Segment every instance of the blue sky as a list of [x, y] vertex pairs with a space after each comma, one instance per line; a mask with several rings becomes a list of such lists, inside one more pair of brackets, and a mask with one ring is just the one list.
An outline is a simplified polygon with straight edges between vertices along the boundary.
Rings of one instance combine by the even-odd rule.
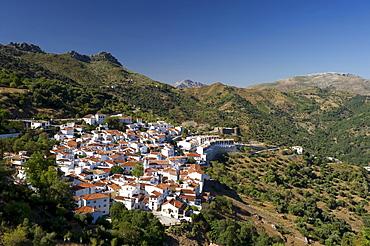
[[246, 87], [253, 84], [270, 82], [291, 76], [330, 71], [355, 73], [370, 80], [370, 5], [369, 1], [293, 0], [268, 1], [264, 0], [140, 0], [68, 0], [58, 1], [0, 0], [0, 43], [25, 42], [39, 45], [44, 51], [58, 54], [74, 50], [80, 53], [89, 55], [104, 51], [110, 52], [127, 68], [164, 83], [173, 84], [184, 79], [189, 79], [207, 84], [218, 82], [239, 87]]

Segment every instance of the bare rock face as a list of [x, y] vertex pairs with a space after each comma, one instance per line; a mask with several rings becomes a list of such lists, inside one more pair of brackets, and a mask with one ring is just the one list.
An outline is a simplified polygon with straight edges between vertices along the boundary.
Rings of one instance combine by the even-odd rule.
[[74, 51], [71, 51], [67, 53], [73, 58], [83, 62], [90, 63], [91, 59], [89, 56], [80, 54], [78, 52]]
[[45, 53], [39, 46], [32, 44], [21, 42], [23, 43], [18, 43], [10, 42], [8, 45], [20, 50], [25, 51], [33, 52], [34, 53]]
[[174, 87], [178, 89], [180, 89], [192, 87], [200, 87], [205, 85], [199, 82], [195, 82], [191, 80], [183, 80], [183, 81], [175, 83]]
[[73, 58], [83, 62], [89, 63], [92, 61], [108, 61], [117, 65], [122, 66], [122, 65], [111, 53], [107, 52], [101, 52], [95, 55], [89, 55], [91, 56], [81, 54], [75, 51], [71, 51], [67, 53]]

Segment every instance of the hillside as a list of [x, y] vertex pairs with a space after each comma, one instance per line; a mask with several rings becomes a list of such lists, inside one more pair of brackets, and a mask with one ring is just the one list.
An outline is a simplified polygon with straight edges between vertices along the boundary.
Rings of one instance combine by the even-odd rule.
[[279, 80], [275, 82], [269, 83], [265, 83], [254, 85], [247, 87], [249, 89], [259, 90], [264, 89], [275, 89], [283, 91], [299, 90], [301, 89], [317, 87], [318, 88], [327, 89], [335, 91], [341, 91], [363, 95], [370, 95], [370, 80], [362, 78], [356, 75], [347, 73], [342, 73], [328, 72], [326, 73], [321, 73], [305, 75], [291, 77]]
[[299, 245], [300, 243], [292, 239], [307, 237], [312, 245], [337, 245], [346, 240], [351, 241], [354, 233], [362, 231], [363, 226], [368, 226], [368, 215], [369, 205], [367, 200], [368, 194], [368, 187], [363, 185], [370, 181], [370, 177], [367, 171], [363, 168], [341, 163], [330, 163], [320, 157], [314, 158], [307, 153], [301, 156], [282, 152], [278, 153], [267, 153], [251, 156], [243, 153], [224, 155], [212, 163], [212, 167], [206, 168], [208, 175], [225, 185], [210, 184], [219, 194], [234, 198], [234, 204], [243, 207], [252, 214], [258, 215], [268, 228], [273, 223], [277, 229], [273, 234], [280, 233], [288, 245]]
[[[218, 83], [199, 87], [176, 89], [169, 85], [152, 80], [145, 76], [122, 67], [119, 61], [111, 53], [103, 52], [96, 55], [83, 55], [74, 51], [62, 54], [45, 53], [40, 47], [33, 45], [0, 45], [0, 97], [1, 107], [8, 112], [10, 118], [41, 118], [79, 117], [94, 112], [109, 113], [121, 112], [136, 118], [147, 118], [153, 121], [156, 114], [175, 122], [192, 121], [207, 127], [203, 129], [190, 129], [194, 131], [207, 131], [217, 127], [238, 127], [241, 133], [234, 139], [245, 141], [253, 140], [285, 146], [300, 145], [311, 152], [335, 157], [353, 164], [367, 165], [370, 161], [369, 151], [370, 107], [368, 96], [314, 87], [292, 91], [283, 91], [272, 89], [255, 90], [228, 86]], [[8, 124], [0, 125], [0, 132], [10, 131], [12, 126]], [[361, 78], [347, 76], [346, 79], [361, 80]], [[321, 77], [325, 75], [313, 75]]]

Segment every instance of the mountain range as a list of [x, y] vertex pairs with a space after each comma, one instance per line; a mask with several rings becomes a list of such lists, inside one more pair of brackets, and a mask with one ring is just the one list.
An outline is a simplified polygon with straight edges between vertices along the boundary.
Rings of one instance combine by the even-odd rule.
[[[283, 81], [275, 82], [274, 87], [257, 90], [257, 86], [248, 88], [238, 88], [218, 83], [196, 87], [177, 89], [170, 85], [158, 82], [124, 67], [112, 54], [105, 52], [90, 56], [80, 54], [75, 51], [62, 54], [46, 53], [37, 45], [12, 43], [8, 45], [0, 45], [0, 97], [1, 107], [9, 112], [12, 118], [27, 118], [43, 115], [52, 118], [81, 116], [94, 112], [109, 113], [121, 112], [136, 117], [150, 117], [161, 116], [178, 123], [191, 121], [204, 127], [198, 131], [205, 131], [214, 127], [237, 127], [241, 130], [237, 140], [254, 140], [286, 146], [301, 145], [307, 150], [322, 155], [329, 155], [352, 163], [364, 165], [370, 162], [370, 158], [367, 153], [370, 149], [370, 108], [368, 93], [357, 93], [339, 90], [339, 83], [345, 84], [344, 80], [362, 88], [366, 88], [366, 80], [353, 75], [337, 73], [299, 76], [285, 79], [295, 86], [279, 86]], [[331, 85], [335, 85], [336, 90], [331, 86], [318, 86], [331, 80]], [[133, 112], [132, 108], [140, 109]], [[267, 86], [270, 84], [263, 84], [259, 86]]]
[[318, 88], [327, 89], [335, 91], [341, 91], [363, 95], [370, 95], [370, 80], [362, 78], [357, 75], [348, 73], [327, 72], [325, 73], [318, 73], [291, 77], [279, 80], [275, 82], [269, 83], [265, 83], [254, 85], [247, 87], [249, 89], [261, 90], [264, 89], [275, 89], [279, 90], [286, 91], [298, 90], [308, 88]]
[[[206, 85], [190, 81], [182, 81], [187, 86], [180, 89], [154, 80], [125, 68], [110, 52], [101, 52], [95, 55], [86, 55], [73, 51], [62, 54], [45, 53], [38, 45], [22, 43], [12, 43], [0, 46], [0, 134], [14, 131], [14, 121], [7, 121], [3, 119], [8, 113], [10, 118], [78, 118], [91, 113], [119, 113], [148, 121], [164, 120], [177, 124], [186, 123], [190, 132], [211, 135], [216, 127], [232, 127], [237, 129], [237, 136], [220, 135], [247, 143], [253, 141], [262, 142], [264, 146], [277, 145], [283, 150], [279, 152], [266, 152], [255, 155], [249, 155], [250, 148], [240, 148], [240, 153], [218, 156], [205, 171], [212, 179], [206, 189], [219, 197], [226, 196], [233, 199], [219, 204], [214, 203], [204, 204], [199, 217], [195, 217], [195, 223], [186, 223], [168, 230], [169, 237], [175, 241], [195, 245], [206, 242], [208, 234], [220, 241], [221, 234], [231, 240], [237, 237], [230, 234], [243, 231], [232, 229], [237, 225], [217, 225], [215, 218], [220, 217], [228, 219], [225, 223], [236, 221], [250, 225], [254, 224], [260, 230], [285, 239], [286, 245], [307, 245], [304, 241], [305, 236], [315, 245], [337, 245], [355, 232], [361, 231], [363, 225], [370, 225], [367, 212], [370, 208], [367, 202], [369, 175], [363, 167], [370, 162], [370, 97], [367, 91], [367, 80], [353, 74], [332, 72], [292, 77], [272, 83], [262, 84], [244, 88], [239, 88], [218, 83]], [[288, 147], [301, 145], [305, 151], [303, 155], [293, 155]], [[7, 144], [7, 149], [25, 144], [22, 139], [15, 139], [14, 144]], [[261, 239], [255, 239], [257, 245], [271, 245]], [[327, 163], [327, 157], [338, 158], [336, 163]], [[209, 233], [216, 225], [220, 232]], [[0, 147], [4, 148], [6, 141], [0, 141]], [[39, 145], [28, 146], [39, 150]], [[30, 133], [22, 136], [33, 138]], [[10, 191], [3, 196], [9, 198]]]

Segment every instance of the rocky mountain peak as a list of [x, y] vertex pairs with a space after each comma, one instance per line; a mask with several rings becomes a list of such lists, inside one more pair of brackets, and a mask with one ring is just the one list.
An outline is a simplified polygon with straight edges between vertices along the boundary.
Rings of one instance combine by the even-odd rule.
[[122, 66], [122, 65], [111, 53], [107, 52], [99, 52], [98, 54], [94, 55], [89, 55], [91, 56], [81, 54], [73, 50], [69, 52], [68, 53], [71, 57], [80, 61], [89, 63], [92, 61], [108, 61], [117, 65]]
[[36, 45], [23, 42], [21, 43], [10, 42], [10, 43], [6, 45], [8, 45], [20, 50], [25, 51], [27, 51], [35, 53], [45, 53], [40, 47]]
[[99, 52], [98, 54], [94, 55], [92, 55], [90, 56], [91, 60], [98, 61], [108, 61], [116, 64], [122, 66], [122, 65], [111, 53], [107, 52]]
[[188, 80], [184, 80], [180, 82], [176, 82], [174, 86], [175, 88], [180, 89], [192, 87], [200, 87], [205, 85], [199, 82], [195, 82], [191, 80], [187, 79]]

